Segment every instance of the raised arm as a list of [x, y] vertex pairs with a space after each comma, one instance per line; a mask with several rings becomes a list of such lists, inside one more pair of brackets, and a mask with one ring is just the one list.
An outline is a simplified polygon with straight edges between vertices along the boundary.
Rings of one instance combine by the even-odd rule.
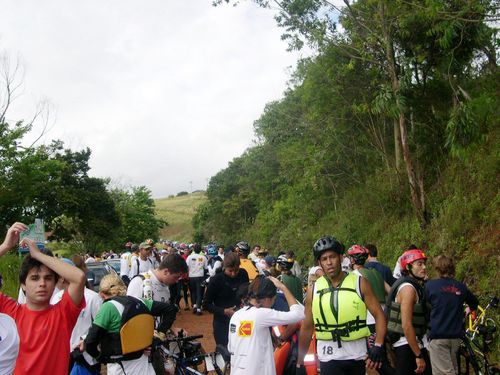
[[20, 243], [23, 245], [28, 245], [31, 257], [37, 260], [49, 268], [69, 282], [68, 292], [73, 302], [76, 306], [79, 306], [83, 298], [86, 279], [85, 273], [81, 270], [65, 262], [53, 257], [43, 254], [37, 246], [34, 240], [26, 238]]
[[20, 233], [28, 229], [26, 225], [19, 222], [15, 222], [8, 230], [6, 236], [3, 242], [0, 246], [0, 257], [6, 253], [15, 246], [16, 246], [19, 240]]

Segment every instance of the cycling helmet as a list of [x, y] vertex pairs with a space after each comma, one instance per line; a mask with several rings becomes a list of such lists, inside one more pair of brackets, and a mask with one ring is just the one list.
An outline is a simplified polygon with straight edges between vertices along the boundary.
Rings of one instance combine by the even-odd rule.
[[321, 255], [324, 251], [331, 250], [339, 254], [344, 254], [344, 246], [338, 240], [333, 237], [329, 236], [325, 236], [317, 240], [313, 247], [313, 254], [315, 259], [318, 260]]
[[132, 241], [131, 243], [130, 241], [126, 243], [125, 246], [127, 248], [131, 248], [133, 244], [132, 245]]
[[179, 246], [180, 249], [183, 250], [188, 248], [188, 247], [185, 243], [181, 243]]
[[207, 255], [210, 256], [216, 256], [217, 254], [217, 247], [216, 249], [215, 245], [209, 245], [207, 248]]
[[352, 245], [348, 250], [348, 255], [353, 259], [355, 264], [358, 265], [363, 265], [368, 257], [369, 256], [369, 252], [368, 251], [365, 247], [358, 245]]
[[280, 255], [277, 259], [277, 265], [279, 266], [280, 270], [289, 270], [293, 267], [294, 261], [293, 259], [289, 258], [285, 255]]
[[236, 244], [236, 248], [237, 248], [243, 253], [244, 253], [248, 254], [250, 251], [250, 247], [248, 243], [244, 241], [241, 241]]
[[419, 249], [411, 249], [413, 250], [408, 250], [404, 252], [400, 259], [401, 267], [404, 271], [406, 269], [407, 265], [411, 264], [416, 261], [419, 260], [425, 260], [428, 258], [427, 257], [423, 251]]

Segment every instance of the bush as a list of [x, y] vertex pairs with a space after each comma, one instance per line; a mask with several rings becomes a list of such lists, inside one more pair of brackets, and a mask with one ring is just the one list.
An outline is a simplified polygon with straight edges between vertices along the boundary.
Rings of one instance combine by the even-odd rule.
[[19, 272], [20, 265], [23, 258], [14, 252], [10, 252], [0, 258], [0, 272], [3, 277], [3, 283], [2, 292], [7, 295], [15, 299], [17, 299], [19, 288], [18, 276]]
[[177, 193], [177, 197], [184, 196], [190, 194], [186, 191], [182, 191]]

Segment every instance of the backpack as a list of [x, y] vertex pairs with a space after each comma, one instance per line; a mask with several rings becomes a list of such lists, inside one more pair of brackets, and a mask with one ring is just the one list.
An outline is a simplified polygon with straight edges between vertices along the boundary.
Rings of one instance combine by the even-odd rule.
[[110, 299], [108, 302], [113, 304], [121, 315], [121, 324], [119, 332], [115, 333], [109, 333], [103, 337], [101, 344], [103, 362], [119, 362], [123, 360], [127, 360], [136, 359], [142, 356], [143, 350], [151, 345], [153, 341], [154, 325], [154, 318], [146, 305], [142, 300], [129, 296], [118, 296]]

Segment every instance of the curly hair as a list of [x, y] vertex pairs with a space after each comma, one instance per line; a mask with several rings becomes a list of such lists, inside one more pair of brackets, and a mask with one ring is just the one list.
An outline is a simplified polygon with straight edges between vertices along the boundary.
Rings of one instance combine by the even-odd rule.
[[104, 276], [101, 281], [99, 287], [99, 292], [103, 294], [109, 298], [116, 296], [122, 296], [126, 295], [127, 289], [121, 278], [115, 274], [109, 274]]

